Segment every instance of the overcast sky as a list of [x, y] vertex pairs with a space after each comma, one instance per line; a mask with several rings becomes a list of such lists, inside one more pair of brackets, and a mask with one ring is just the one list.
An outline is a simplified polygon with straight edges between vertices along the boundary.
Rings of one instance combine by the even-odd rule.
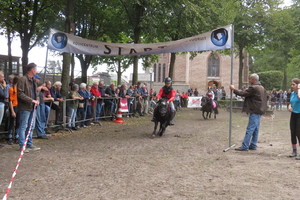
[[[39, 67], [39, 71], [41, 71], [45, 65], [46, 53], [46, 47], [40, 48], [42, 47], [34, 47], [29, 53], [29, 62], [33, 62], [37, 64]], [[19, 38], [14, 38], [12, 49], [13, 53], [12, 52], [13, 56], [20, 56], [21, 58], [22, 52], [20, 46], [20, 42]], [[0, 50], [0, 54], [7, 55], [7, 42], [6, 38], [2, 35], [0, 35], [0, 42], [1, 46]], [[57, 61], [58, 60], [62, 61], [62, 56], [55, 56], [57, 57], [52, 56], [53, 52], [49, 51], [48, 58], [48, 60], [53, 60]], [[80, 64], [76, 58], [76, 63], [75, 76], [81, 75], [80, 74], [81, 70], [80, 68]], [[284, 0], [284, 5], [282, 6], [288, 6], [292, 4], [292, 0]], [[102, 72], [106, 71], [106, 66], [99, 66], [98, 69], [99, 73], [100, 71]], [[132, 67], [127, 70], [125, 74], [129, 77], [130, 73], [132, 73]], [[88, 71], [88, 75], [91, 75], [94, 71], [90, 68]], [[143, 73], [141, 64], [139, 68], [139, 73]]]

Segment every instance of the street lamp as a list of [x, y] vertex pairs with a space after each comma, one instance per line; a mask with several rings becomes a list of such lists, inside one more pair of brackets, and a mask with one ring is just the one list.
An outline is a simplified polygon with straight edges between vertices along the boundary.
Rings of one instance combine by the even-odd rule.
[[152, 78], [153, 68], [151, 68], [153, 67], [149, 68], [150, 78], [150, 89], [152, 89]]

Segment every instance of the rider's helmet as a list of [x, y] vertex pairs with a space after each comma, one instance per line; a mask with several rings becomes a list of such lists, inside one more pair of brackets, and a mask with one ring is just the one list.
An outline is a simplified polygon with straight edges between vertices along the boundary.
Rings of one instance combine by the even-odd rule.
[[167, 84], [168, 84], [172, 83], [172, 79], [169, 77], [167, 77], [167, 79], [166, 77], [164, 82]]

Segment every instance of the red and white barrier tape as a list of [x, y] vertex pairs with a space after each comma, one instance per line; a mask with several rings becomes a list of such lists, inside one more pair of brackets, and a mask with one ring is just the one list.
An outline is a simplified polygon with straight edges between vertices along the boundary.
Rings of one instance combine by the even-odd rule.
[[33, 125], [35, 113], [36, 111], [35, 107], [33, 113], [32, 118], [28, 132], [26, 138], [25, 143], [23, 145], [18, 161], [15, 169], [12, 175], [12, 177], [10, 181], [10, 183], [2, 200], [7, 200], [8, 196], [12, 186], [12, 184], [14, 180], [22, 159], [24, 153], [26, 149], [27, 144], [31, 130]]

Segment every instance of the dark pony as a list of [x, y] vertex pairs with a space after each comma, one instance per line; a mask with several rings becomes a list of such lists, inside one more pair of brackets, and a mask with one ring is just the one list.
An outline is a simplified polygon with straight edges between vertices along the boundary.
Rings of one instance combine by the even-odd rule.
[[[214, 109], [213, 104], [213, 100], [212, 100], [208, 97], [202, 97], [201, 101], [201, 105], [202, 115], [204, 119], [208, 119], [208, 117], [211, 118], [211, 114], [214, 113], [214, 119], [216, 119], [216, 115], [218, 114], [218, 105], [216, 101], [215, 104], [216, 102], [216, 106]], [[206, 112], [206, 116], [205, 114]]]
[[[170, 118], [170, 112], [168, 108], [167, 99], [163, 98], [159, 100], [153, 114], [156, 120], [154, 123], [155, 123], [154, 130], [152, 134], [153, 138], [154, 137], [157, 135], [162, 136], [166, 129], [169, 124]], [[158, 133], [156, 133], [156, 128], [157, 130], [158, 123], [160, 123], [160, 127]]]

